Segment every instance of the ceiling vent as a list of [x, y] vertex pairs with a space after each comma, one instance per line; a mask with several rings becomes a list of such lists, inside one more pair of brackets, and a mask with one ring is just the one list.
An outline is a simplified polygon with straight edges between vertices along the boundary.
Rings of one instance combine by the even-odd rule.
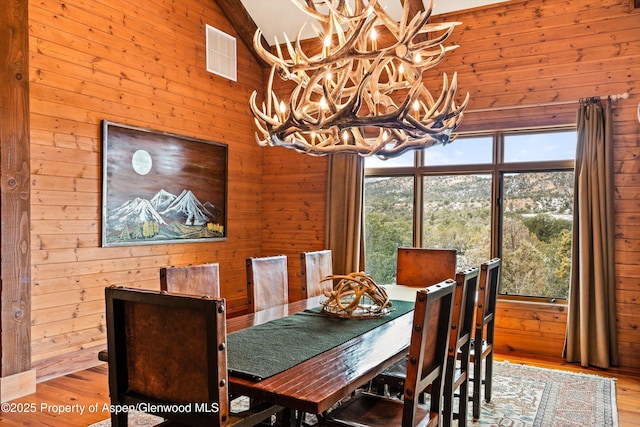
[[236, 39], [229, 35], [209, 25], [206, 25], [206, 53], [207, 71], [229, 79], [233, 81], [237, 81], [236, 66]]

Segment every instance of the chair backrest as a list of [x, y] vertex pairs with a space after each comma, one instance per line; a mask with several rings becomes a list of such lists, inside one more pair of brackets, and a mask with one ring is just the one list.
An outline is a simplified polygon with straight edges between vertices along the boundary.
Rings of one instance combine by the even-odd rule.
[[168, 292], [202, 296], [219, 297], [220, 293], [219, 267], [218, 263], [209, 263], [197, 265], [162, 267], [160, 270], [160, 281], [161, 289]]
[[501, 258], [495, 258], [481, 264], [480, 269], [480, 276], [479, 280], [475, 319], [475, 340], [477, 346], [484, 339], [489, 345], [493, 345], [494, 338], [495, 315], [497, 300], [497, 295], [500, 281], [501, 263]]
[[284, 255], [248, 258], [246, 262], [247, 272], [247, 284], [248, 306], [249, 312], [254, 312], [281, 305], [288, 303], [288, 286], [287, 257]]
[[408, 359], [404, 395], [403, 417], [402, 426], [414, 426], [416, 422], [416, 412], [420, 394], [430, 385], [430, 419], [439, 419], [443, 395], [444, 377], [446, 369], [449, 334], [451, 324], [455, 286], [455, 280], [449, 279], [417, 291], [412, 330]]
[[456, 249], [448, 249], [413, 248], [399, 247], [397, 254], [396, 285], [400, 285], [418, 287], [422, 288], [442, 281], [450, 278], [454, 278], [456, 273]]
[[[228, 387], [226, 349], [226, 325], [225, 300], [134, 289], [110, 287], [105, 289], [107, 326], [107, 346], [109, 366], [109, 386], [112, 405], [131, 405], [139, 403], [155, 403], [159, 409], [164, 405], [192, 404], [191, 411], [176, 410], [149, 412], [183, 424], [222, 426], [226, 425], [229, 417]], [[113, 413], [112, 418], [118, 426], [123, 420]], [[212, 404], [219, 409], [214, 412]]]
[[333, 291], [333, 280], [323, 280], [333, 274], [332, 259], [332, 250], [321, 250], [317, 251], [305, 252], [301, 253], [301, 271], [302, 299], [304, 299], [324, 294], [327, 291]]
[[[449, 356], [455, 360], [458, 350], [466, 344], [470, 342], [473, 335], [473, 331], [474, 327], [473, 323], [478, 281], [479, 270], [476, 266], [456, 273], [456, 287], [452, 320], [452, 327], [450, 335], [449, 348]], [[468, 347], [466, 356], [468, 359]]]

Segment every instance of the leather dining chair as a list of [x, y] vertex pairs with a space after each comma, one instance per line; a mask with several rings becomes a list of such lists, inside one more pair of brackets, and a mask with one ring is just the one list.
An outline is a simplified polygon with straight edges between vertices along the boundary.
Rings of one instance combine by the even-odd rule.
[[333, 291], [333, 280], [322, 280], [333, 274], [332, 257], [332, 250], [322, 250], [317, 251], [302, 252], [300, 255], [301, 259], [301, 275], [302, 299], [306, 299], [315, 296], [324, 295], [326, 291]]
[[[219, 267], [218, 263], [209, 263], [197, 265], [162, 267], [159, 272], [160, 280], [160, 289], [167, 292], [192, 295], [215, 297], [220, 297]], [[108, 355], [106, 350], [101, 350], [98, 354], [99, 361], [108, 361]]]
[[[416, 426], [434, 426], [439, 425], [446, 367], [449, 336], [451, 325], [455, 281], [447, 280], [417, 291], [406, 375], [403, 400], [396, 399], [366, 392], [359, 393], [321, 418], [320, 425], [333, 427], [374, 426], [386, 427], [393, 426], [411, 427]], [[428, 389], [430, 397], [428, 405], [419, 404], [418, 397]]]
[[[456, 275], [456, 257], [457, 253], [455, 249], [441, 249], [406, 247], [398, 247], [397, 255], [396, 285], [423, 288], [447, 279], [453, 279]], [[387, 390], [391, 393], [401, 393], [404, 386], [406, 366], [406, 360], [403, 359], [384, 371], [373, 380], [372, 385], [377, 388], [380, 394]]]
[[[494, 351], [494, 336], [497, 295], [500, 281], [501, 265], [501, 258], [495, 258], [481, 264], [476, 306], [474, 331], [474, 335], [470, 357], [470, 363], [473, 363], [473, 385], [472, 400], [473, 404], [472, 413], [473, 420], [477, 421], [480, 417], [481, 391], [484, 384], [484, 401], [490, 402], [492, 395], [492, 382]], [[485, 369], [483, 374], [483, 360]]]
[[[144, 410], [168, 420], [163, 425], [198, 426], [223, 426], [246, 427], [253, 426], [281, 411], [282, 407], [264, 403], [252, 407], [245, 411], [234, 413], [230, 411], [226, 341], [226, 303], [224, 299], [119, 287], [105, 288], [108, 361], [108, 374], [110, 402], [114, 407], [135, 404]], [[112, 411], [110, 424], [115, 427], [126, 427], [128, 422], [128, 411]], [[163, 407], [178, 404], [182, 402], [191, 402], [190, 411], [162, 411]]]
[[397, 251], [396, 284], [399, 285], [415, 287], [425, 287], [456, 276], [456, 255], [457, 253], [455, 249], [442, 249], [407, 247], [399, 247]]
[[[469, 363], [471, 344], [473, 337], [476, 296], [479, 270], [476, 266], [457, 273], [452, 325], [450, 333], [447, 362], [447, 370], [445, 378], [443, 414], [442, 426], [453, 426], [453, 420], [458, 419], [458, 427], [464, 427], [467, 423], [467, 414], [469, 390]], [[456, 389], [458, 392], [458, 406], [454, 409]]]
[[248, 312], [256, 312], [269, 308], [286, 304], [288, 303], [288, 283], [287, 258], [284, 254], [275, 256], [259, 257], [251, 257], [246, 260], [247, 282]]
[[165, 291], [193, 295], [206, 295], [212, 297], [220, 297], [219, 263], [208, 263], [196, 265], [163, 267], [160, 270], [160, 288]]

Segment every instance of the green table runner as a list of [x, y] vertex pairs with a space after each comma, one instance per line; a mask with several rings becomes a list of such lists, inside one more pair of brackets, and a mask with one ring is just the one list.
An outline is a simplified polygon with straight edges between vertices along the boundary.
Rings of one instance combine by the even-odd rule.
[[308, 310], [228, 334], [227, 340], [228, 362], [229, 373], [259, 381], [277, 374], [375, 328], [413, 310], [414, 302], [394, 300], [392, 307], [396, 309], [384, 317], [374, 318], [343, 319], [323, 314], [320, 308]]

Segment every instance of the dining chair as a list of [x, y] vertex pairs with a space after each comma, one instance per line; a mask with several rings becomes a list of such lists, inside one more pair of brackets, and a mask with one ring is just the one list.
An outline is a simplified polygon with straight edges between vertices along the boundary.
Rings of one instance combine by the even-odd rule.
[[[471, 344], [470, 361], [473, 365], [473, 385], [472, 400], [473, 404], [472, 413], [473, 420], [477, 421], [480, 417], [481, 391], [482, 385], [484, 385], [484, 401], [490, 402], [492, 395], [492, 382], [494, 351], [494, 338], [496, 303], [501, 271], [501, 258], [495, 258], [481, 264], [475, 314], [474, 336]], [[484, 374], [482, 370], [484, 361]]]
[[[193, 426], [205, 425], [246, 427], [255, 425], [284, 408], [268, 404], [253, 407], [241, 413], [231, 413], [229, 403], [226, 340], [226, 303], [224, 299], [119, 287], [105, 288], [109, 392], [112, 408], [135, 406], [178, 425]], [[128, 417], [127, 411], [112, 411], [110, 424], [115, 427], [127, 427]]]
[[[417, 291], [410, 344], [403, 400], [391, 398], [367, 392], [361, 392], [321, 417], [320, 425], [335, 427], [354, 426], [399, 426], [406, 427], [439, 425], [444, 385], [444, 377], [446, 370], [448, 344], [451, 325], [455, 281], [447, 280]], [[428, 388], [430, 397], [429, 402], [426, 406], [419, 403], [418, 398]]]
[[[456, 275], [456, 257], [457, 253], [455, 249], [442, 249], [407, 247], [398, 247], [397, 254], [396, 285], [422, 288], [449, 279], [453, 279]], [[392, 394], [401, 393], [404, 387], [406, 367], [406, 360], [401, 360], [374, 378], [371, 385], [377, 388], [380, 394], [385, 393], [385, 390]]]
[[246, 260], [248, 308], [249, 312], [255, 312], [276, 306], [283, 305], [288, 303], [288, 283], [287, 258], [284, 254], [275, 256], [259, 257], [251, 257]]
[[323, 280], [333, 274], [332, 257], [332, 250], [321, 250], [317, 251], [302, 252], [300, 255], [301, 259], [301, 273], [302, 299], [306, 299], [312, 297], [322, 295], [333, 290], [333, 280]]
[[415, 287], [424, 287], [456, 276], [456, 249], [440, 249], [408, 247], [399, 247], [397, 251], [396, 284], [401, 285]]
[[[478, 267], [474, 267], [456, 273], [456, 288], [449, 341], [447, 361], [447, 369], [445, 377], [443, 415], [443, 426], [452, 426], [454, 419], [458, 420], [458, 427], [466, 427], [469, 395], [469, 363], [471, 343], [473, 338], [475, 306], [479, 271]], [[456, 391], [458, 391], [458, 406], [454, 408], [456, 400]]]
[[[217, 262], [197, 265], [164, 267], [160, 268], [160, 290], [168, 292], [202, 296], [219, 297], [220, 293], [219, 266]], [[102, 361], [108, 361], [108, 355], [105, 349], [98, 352], [98, 359]]]
[[213, 297], [220, 297], [219, 263], [208, 263], [196, 265], [164, 267], [160, 268], [160, 288], [165, 291], [193, 295], [205, 295]]

